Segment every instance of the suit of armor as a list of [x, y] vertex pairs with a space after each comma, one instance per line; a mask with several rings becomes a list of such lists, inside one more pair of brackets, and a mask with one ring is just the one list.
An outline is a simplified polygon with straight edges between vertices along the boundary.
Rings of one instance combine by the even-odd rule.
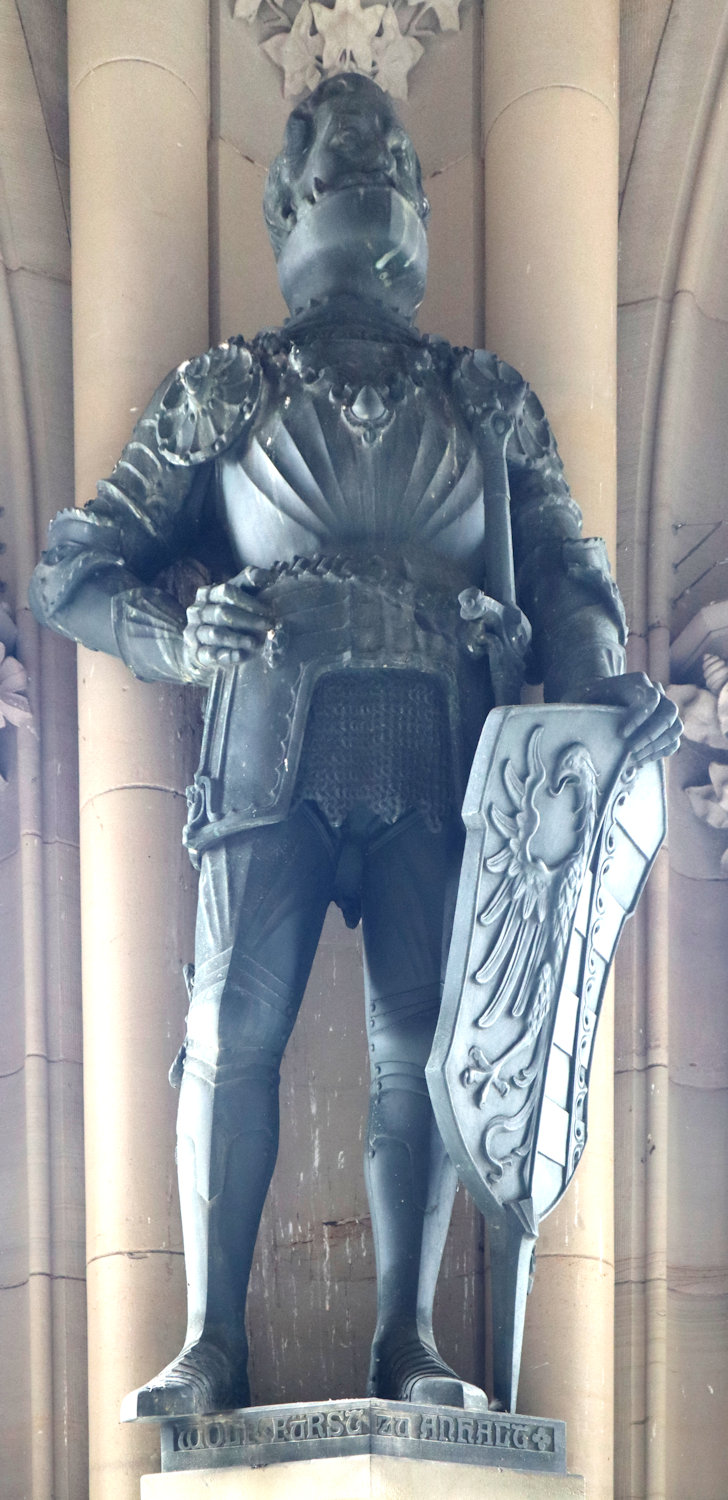
[[[412, 148], [376, 85], [348, 74], [327, 83], [291, 117], [287, 151], [272, 168], [267, 215], [293, 317], [282, 330], [229, 342], [181, 366], [160, 386], [115, 468], [86, 509], [58, 515], [30, 592], [37, 617], [70, 637], [120, 656], [140, 679], [200, 682], [208, 689], [201, 762], [190, 791], [186, 843], [201, 872], [194, 980], [182, 1069], [177, 1152], [190, 1305], [184, 1352], [157, 1379], [128, 1398], [126, 1416], [168, 1415], [248, 1404], [244, 1299], [257, 1229], [278, 1146], [278, 1067], [302, 998], [327, 906], [335, 900], [352, 926], [362, 915], [372, 1088], [366, 1164], [378, 1270], [378, 1318], [369, 1379], [373, 1395], [456, 1404], [486, 1402], [441, 1362], [432, 1334], [432, 1304], [456, 1180], [434, 1122], [425, 1080], [462, 849], [459, 806], [480, 727], [492, 703], [516, 700], [524, 675], [544, 682], [547, 698], [579, 698], [594, 679], [611, 679], [624, 669], [624, 617], [601, 542], [585, 540], [542, 406], [517, 373], [488, 353], [456, 350], [410, 326], [424, 283], [424, 201]], [[175, 568], [192, 556], [213, 580], [189, 611], [175, 589]], [[251, 619], [244, 651], [231, 628]], [[372, 260], [377, 233], [387, 252]]]
[[[184, 605], [157, 582], [183, 556], [212, 558], [216, 582], [231, 575], [269, 610], [273, 626], [264, 650], [232, 671], [211, 673], [203, 756], [191, 794], [186, 843], [195, 856], [236, 831], [281, 820], [314, 780], [329, 818], [339, 824], [361, 780], [324, 792], [324, 777], [302, 752], [312, 703], [315, 722], [325, 711], [325, 678], [337, 675], [340, 720], [368, 690], [369, 674], [380, 673], [376, 708], [382, 725], [359, 750], [370, 759], [386, 755], [386, 723], [407, 685], [414, 710], [407, 752], [372, 778], [368, 802], [387, 821], [417, 807], [435, 822], [462, 802], [463, 785], [487, 706], [518, 690], [525, 674], [544, 682], [551, 700], [572, 694], [594, 677], [612, 675], [623, 667], [624, 617], [601, 542], [581, 539], [581, 515], [569, 493], [554, 440], [539, 402], [513, 369], [485, 352], [460, 351], [396, 325], [338, 329], [321, 320], [310, 326], [228, 343], [173, 372], [149, 405], [113, 473], [84, 511], [63, 511], [51, 525], [48, 549], [36, 572], [30, 597], [40, 618], [75, 637], [74, 601], [90, 580], [112, 591], [112, 648], [142, 680], [200, 680], [181, 659]], [[512, 519], [517, 593], [524, 616], [502, 599], [496, 636], [462, 618], [461, 594], [498, 592], [498, 561], [488, 555], [488, 506], [506, 490]], [[427, 766], [419, 730], [441, 718], [442, 749]], [[413, 674], [421, 679], [418, 725]]]
[[[191, 1309], [192, 1337], [225, 1325], [225, 1345], [243, 1349], [242, 1290], [277, 1145], [276, 1091], [280, 1059], [299, 1007], [327, 904], [336, 899], [352, 926], [364, 909], [369, 1034], [374, 1072], [367, 1177], [391, 1178], [407, 1208], [401, 1234], [382, 1227], [378, 1245], [381, 1281], [400, 1237], [410, 1246], [388, 1289], [399, 1306], [417, 1286], [423, 1232], [437, 1240], [424, 1299], [430, 1301], [455, 1178], [434, 1131], [424, 1073], [438, 1011], [442, 950], [462, 846], [458, 814], [467, 771], [487, 709], [529, 665], [555, 697], [576, 687], [570, 661], [590, 677], [614, 673], [622, 663], [622, 616], [600, 544], [580, 540], [581, 523], [540, 404], [513, 370], [489, 355], [457, 351], [392, 324], [388, 327], [286, 329], [248, 345], [236, 340], [173, 373], [154, 398], [109, 480], [84, 512], [63, 512], [55, 521], [33, 585], [33, 607], [48, 622], [75, 635], [74, 603], [83, 587], [112, 588], [113, 647], [139, 678], [183, 680], [183, 607], [158, 578], [185, 554], [208, 556], [216, 580], [232, 574], [264, 601], [274, 625], [263, 649], [238, 666], [216, 669], [209, 682], [201, 763], [191, 790], [186, 842], [202, 872], [193, 988], [179, 1117], [181, 1195], [193, 1208], [185, 1243], [200, 1306]], [[495, 590], [487, 554], [488, 495], [507, 484], [511, 495], [518, 594], [535, 637], [515, 607], [500, 614], [501, 634], [482, 637], [480, 622], [463, 620], [458, 598]], [[215, 1226], [230, 1177], [246, 1177], [255, 1211], [233, 1231]], [[200, 1248], [216, 1236], [234, 1243], [237, 1266], [209, 1274]], [[245, 1403], [238, 1358], [217, 1405]], [[372, 1382], [381, 1395], [402, 1394], [396, 1368], [378, 1381], [375, 1362]], [[419, 1139], [421, 1161], [405, 1162], [408, 1137]], [[583, 635], [591, 637], [592, 659], [585, 663]]]

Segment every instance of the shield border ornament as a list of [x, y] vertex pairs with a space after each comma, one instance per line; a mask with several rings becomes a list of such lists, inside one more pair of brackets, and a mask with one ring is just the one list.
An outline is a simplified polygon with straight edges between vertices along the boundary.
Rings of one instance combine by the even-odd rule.
[[463, 807], [466, 840], [439, 1022], [426, 1074], [436, 1120], [452, 1162], [487, 1221], [491, 1263], [494, 1398], [505, 1410], [516, 1411], [525, 1308], [539, 1223], [563, 1196], [586, 1144], [589, 1079], [595, 1033], [610, 965], [626, 917], [633, 912], [666, 831], [663, 764], [634, 767], [620, 732], [624, 709], [591, 706], [553, 705], [497, 708], [489, 714], [475, 756]]

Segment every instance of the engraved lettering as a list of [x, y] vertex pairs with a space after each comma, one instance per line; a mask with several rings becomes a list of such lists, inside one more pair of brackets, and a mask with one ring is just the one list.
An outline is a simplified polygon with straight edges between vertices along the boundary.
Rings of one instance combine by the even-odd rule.
[[469, 1418], [456, 1418], [457, 1442], [474, 1444], [475, 1440], [476, 1425], [473, 1419]]
[[239, 1420], [201, 1418], [195, 1425], [171, 1424], [171, 1438], [174, 1450], [179, 1453], [276, 1443], [295, 1443], [367, 1436], [370, 1432], [397, 1440], [454, 1443], [462, 1445], [550, 1453], [556, 1452], [556, 1428], [544, 1423], [527, 1423], [518, 1419], [466, 1412], [459, 1415], [433, 1410], [403, 1414], [401, 1409], [374, 1410], [366, 1403], [360, 1406], [310, 1411], [280, 1408], [255, 1417], [242, 1413]]
[[526, 1425], [520, 1422], [470, 1414], [458, 1416], [433, 1411], [403, 1415], [396, 1411], [373, 1411], [365, 1406], [307, 1413], [299, 1410], [276, 1416], [271, 1412], [252, 1420], [244, 1417], [239, 1421], [201, 1421], [195, 1426], [171, 1426], [174, 1452], [187, 1452], [264, 1444], [361, 1437], [373, 1431], [379, 1435], [398, 1439], [448, 1443], [523, 1451], [555, 1452], [555, 1428], [542, 1424]]
[[390, 1413], [377, 1413], [375, 1432], [380, 1435], [411, 1438], [411, 1420], [409, 1416], [401, 1416]]
[[360, 1409], [344, 1413], [346, 1434], [352, 1436], [368, 1434], [369, 1428], [366, 1413]]

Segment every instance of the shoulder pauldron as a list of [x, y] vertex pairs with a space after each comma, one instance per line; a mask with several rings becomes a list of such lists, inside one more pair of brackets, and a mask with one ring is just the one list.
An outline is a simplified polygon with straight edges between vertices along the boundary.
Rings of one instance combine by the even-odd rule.
[[453, 388], [462, 410], [471, 426], [477, 427], [497, 413], [508, 419], [508, 424], [512, 429], [521, 413], [526, 394], [530, 392], [526, 383], [514, 368], [484, 349], [459, 351], [460, 356], [453, 374]]
[[555, 439], [541, 403], [532, 389], [516, 369], [487, 350], [467, 350], [462, 355], [454, 373], [453, 386], [463, 411], [471, 426], [477, 427], [498, 417], [497, 430], [510, 429], [509, 458], [527, 467], [555, 460], [559, 464]]
[[181, 364], [171, 378], [161, 398], [156, 419], [159, 452], [171, 463], [183, 466], [197, 465], [213, 460], [239, 440], [255, 413], [261, 397], [262, 375], [258, 357], [242, 339], [235, 338]]

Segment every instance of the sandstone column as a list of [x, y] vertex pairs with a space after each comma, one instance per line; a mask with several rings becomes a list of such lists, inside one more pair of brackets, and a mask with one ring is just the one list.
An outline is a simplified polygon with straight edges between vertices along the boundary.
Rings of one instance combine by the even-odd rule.
[[[157, 1371], [177, 1350], [183, 1329], [183, 1269], [173, 1174], [174, 1099], [164, 1077], [182, 1037], [185, 996], [179, 967], [192, 956], [193, 880], [180, 843], [196, 713], [183, 693], [136, 683], [119, 662], [82, 651], [79, 674], [90, 1420], [92, 1497], [137, 1500], [139, 1473], [158, 1467], [157, 1427], [118, 1427], [118, 1405], [125, 1392]], [[98, 478], [108, 473], [141, 409], [167, 369], [208, 343], [207, 184], [208, 92], [208, 0], [129, 0], [122, 5], [69, 0], [76, 471], [78, 504], [87, 501]]]
[[[523, 372], [541, 397], [555, 429], [573, 492], [585, 512], [585, 534], [605, 536], [613, 558], [616, 521], [615, 447], [618, 94], [618, 0], [564, 0], [557, 8], [548, 0], [486, 0], [484, 104], [486, 252], [486, 343]], [[613, 1329], [613, 1117], [611, 1004], [600, 1025], [590, 1102], [588, 1151], [565, 1201], [542, 1229], [535, 1288], [529, 1307], [520, 1398], [521, 1409], [567, 1418], [570, 1466], [586, 1475], [588, 1500], [606, 1500], [612, 1493]]]

